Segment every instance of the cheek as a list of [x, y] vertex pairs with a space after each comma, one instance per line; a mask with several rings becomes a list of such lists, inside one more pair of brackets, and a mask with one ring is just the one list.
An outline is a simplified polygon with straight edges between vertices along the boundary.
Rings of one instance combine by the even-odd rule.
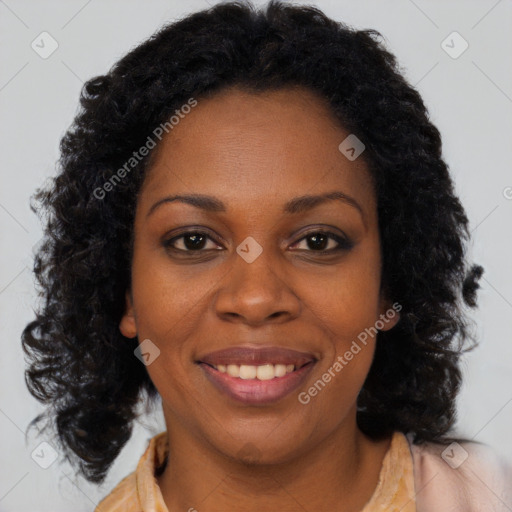
[[197, 313], [203, 306], [209, 281], [186, 278], [183, 273], [169, 271], [170, 266], [165, 264], [164, 258], [156, 257], [148, 251], [135, 250], [132, 266], [132, 289], [139, 342], [148, 339], [158, 348], [158, 356], [145, 368], [165, 404], [171, 403], [185, 411], [193, 401], [190, 389], [190, 370], [191, 344], [198, 327]]
[[196, 312], [202, 308], [210, 290], [220, 278], [216, 273], [203, 272], [200, 277], [194, 276], [193, 269], [185, 266], [178, 268], [171, 266], [164, 253], [159, 249], [139, 249], [135, 247], [132, 268], [132, 289], [137, 320], [137, 325], [140, 335], [156, 339], [163, 343], [170, 339], [176, 340], [195, 325], [194, 321]]
[[308, 282], [305, 288], [308, 292], [308, 303], [317, 317], [321, 319], [325, 327], [337, 341], [338, 349], [341, 350], [367, 328], [375, 325], [380, 313], [380, 260], [378, 250], [378, 246], [374, 241], [359, 247], [337, 270], [329, 279], [323, 279], [321, 286], [313, 281]]
[[375, 348], [376, 334], [375, 324], [380, 315], [380, 262], [378, 245], [375, 241], [359, 247], [339, 270], [335, 279], [325, 280], [322, 289], [310, 283], [309, 300], [314, 318], [321, 324], [327, 338], [330, 342], [330, 348], [325, 354], [325, 358], [320, 369], [320, 379], [328, 389], [323, 398], [317, 404], [324, 409], [331, 402], [340, 404], [339, 414], [354, 402], [365, 380], [372, 362]]

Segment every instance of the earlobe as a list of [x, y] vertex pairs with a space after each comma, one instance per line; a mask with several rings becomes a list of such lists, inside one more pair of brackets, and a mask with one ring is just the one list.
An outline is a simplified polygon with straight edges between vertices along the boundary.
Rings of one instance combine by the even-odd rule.
[[137, 330], [136, 323], [135, 314], [131, 298], [130, 292], [131, 291], [127, 290], [125, 296], [125, 311], [120, 321], [119, 326], [120, 331], [125, 337], [129, 338], [133, 338], [137, 336]]
[[380, 315], [378, 325], [380, 331], [387, 331], [393, 328], [397, 324], [400, 319], [400, 313], [402, 306], [397, 302], [392, 303], [386, 299], [382, 299], [380, 306]]

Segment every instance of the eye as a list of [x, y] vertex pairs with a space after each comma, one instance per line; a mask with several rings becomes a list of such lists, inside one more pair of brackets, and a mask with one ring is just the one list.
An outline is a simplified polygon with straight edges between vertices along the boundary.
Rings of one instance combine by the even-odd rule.
[[[349, 250], [353, 247], [353, 243], [347, 238], [328, 231], [316, 230], [303, 237], [297, 242], [291, 246], [291, 250], [299, 250], [309, 252], [325, 253], [329, 254], [344, 250]], [[165, 248], [174, 252], [183, 253], [194, 253], [199, 254], [207, 251], [224, 249], [206, 232], [197, 230], [182, 233], [162, 242]], [[303, 247], [299, 247], [302, 243]]]
[[[219, 245], [213, 241], [213, 240], [206, 232], [198, 231], [189, 231], [181, 234], [163, 242], [163, 244], [167, 249], [184, 252], [201, 252], [207, 250], [220, 250]], [[208, 248], [208, 241], [212, 242]]]
[[[343, 250], [348, 250], [353, 247], [353, 243], [347, 238], [331, 232], [319, 230], [319, 231], [311, 232], [297, 242], [292, 247], [293, 250], [307, 250], [308, 252], [331, 253]], [[307, 247], [305, 248], [296, 247], [302, 243]]]

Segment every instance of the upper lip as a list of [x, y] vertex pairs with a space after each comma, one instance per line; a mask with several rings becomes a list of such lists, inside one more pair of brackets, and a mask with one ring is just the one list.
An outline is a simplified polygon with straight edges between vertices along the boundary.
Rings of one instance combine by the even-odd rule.
[[255, 366], [267, 364], [284, 364], [286, 365], [293, 364], [297, 369], [312, 361], [317, 359], [312, 353], [293, 350], [280, 347], [269, 346], [265, 347], [256, 347], [238, 346], [219, 350], [207, 354], [198, 358], [198, 362], [206, 363], [211, 366], [235, 364], [236, 365], [253, 365]]

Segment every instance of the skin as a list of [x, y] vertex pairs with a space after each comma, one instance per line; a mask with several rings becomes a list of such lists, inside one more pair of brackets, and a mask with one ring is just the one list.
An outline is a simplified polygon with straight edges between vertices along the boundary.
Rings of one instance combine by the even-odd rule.
[[[297, 394], [310, 388], [349, 348], [360, 332], [373, 325], [392, 305], [381, 293], [381, 260], [376, 198], [371, 177], [362, 156], [350, 162], [337, 148], [349, 134], [332, 115], [327, 103], [313, 92], [296, 87], [254, 94], [232, 87], [199, 102], [161, 142], [139, 194], [135, 216], [131, 290], [127, 291], [125, 313], [119, 327], [124, 336], [153, 341], [161, 354], [146, 368], [161, 396], [170, 445], [169, 464], [157, 480], [169, 510], [188, 510], [193, 507], [202, 512], [238, 510], [248, 511], [275, 510], [292, 511], [317, 510], [360, 511], [373, 494], [390, 438], [375, 442], [364, 435], [356, 426], [356, 399], [370, 368], [376, 339], [370, 338], [368, 344], [306, 405], [299, 403]], [[195, 362], [200, 354], [238, 345], [254, 346], [273, 345], [314, 353], [317, 360], [304, 385], [276, 403], [256, 406], [239, 403], [216, 390]], [[341, 200], [330, 200], [300, 213], [283, 213], [283, 204], [298, 196], [336, 191], [352, 197], [361, 209]], [[182, 201], [164, 202], [150, 213], [153, 205], [166, 196], [193, 193], [213, 195], [227, 205], [225, 212], [204, 211]], [[310, 239], [321, 228], [352, 240], [354, 247], [323, 256]], [[183, 238], [174, 241], [174, 252], [163, 242], [191, 230], [191, 226], [208, 232], [200, 256], [188, 252]], [[235, 248], [250, 235], [264, 248], [262, 254], [250, 264], [238, 255]], [[391, 329], [398, 320], [398, 315], [381, 330]], [[328, 238], [327, 250], [339, 244]]]

